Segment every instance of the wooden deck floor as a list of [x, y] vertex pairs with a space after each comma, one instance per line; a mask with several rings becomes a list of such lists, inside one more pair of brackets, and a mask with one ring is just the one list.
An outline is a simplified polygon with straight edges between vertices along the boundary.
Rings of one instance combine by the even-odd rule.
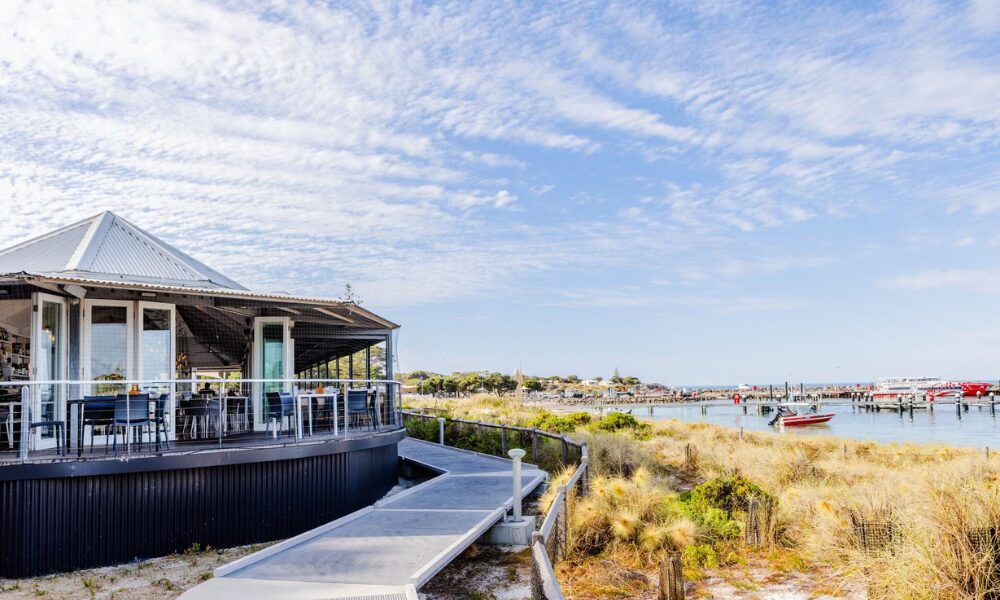
[[[214, 600], [221, 597], [239, 597], [243, 600], [270, 598], [294, 598], [302, 600], [341, 598], [381, 598], [385, 600], [415, 599], [417, 590], [504, 516], [513, 504], [510, 461], [409, 439], [399, 443], [399, 456], [444, 472], [440, 476], [338, 520], [217, 569], [216, 578], [194, 588], [181, 597], [188, 600]], [[523, 492], [526, 496], [546, 480], [546, 473], [531, 465], [523, 465]]]

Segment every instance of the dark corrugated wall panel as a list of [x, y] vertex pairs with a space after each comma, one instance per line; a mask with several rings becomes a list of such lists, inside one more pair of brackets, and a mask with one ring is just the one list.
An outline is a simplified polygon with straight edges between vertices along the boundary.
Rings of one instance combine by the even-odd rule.
[[0, 481], [0, 577], [15, 578], [108, 565], [181, 552], [195, 544], [220, 548], [287, 538], [374, 503], [397, 483], [398, 449], [395, 443], [370, 448], [295, 459], [175, 470], [80, 477]]

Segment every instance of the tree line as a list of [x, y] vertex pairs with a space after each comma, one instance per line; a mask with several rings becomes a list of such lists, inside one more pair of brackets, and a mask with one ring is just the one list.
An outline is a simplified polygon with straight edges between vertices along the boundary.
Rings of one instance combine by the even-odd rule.
[[427, 394], [469, 395], [482, 392], [495, 393], [501, 397], [517, 390], [518, 381], [511, 376], [497, 372], [487, 373], [456, 373], [448, 376], [420, 371], [408, 374], [405, 380], [409, 383], [416, 385], [418, 393]]
[[[497, 372], [458, 372], [447, 375], [420, 370], [401, 374], [399, 377], [405, 384], [415, 386], [419, 394], [442, 394], [454, 396], [462, 396], [486, 392], [502, 396], [515, 392], [518, 386], [518, 380], [512, 376]], [[556, 388], [563, 384], [579, 384], [583, 382], [577, 375], [542, 377], [530, 376], [522, 378], [523, 390], [530, 392]], [[609, 379], [610, 383], [629, 386], [641, 384], [638, 377], [621, 377], [616, 368], [614, 376]], [[595, 377], [594, 381], [600, 382], [603, 378]]]

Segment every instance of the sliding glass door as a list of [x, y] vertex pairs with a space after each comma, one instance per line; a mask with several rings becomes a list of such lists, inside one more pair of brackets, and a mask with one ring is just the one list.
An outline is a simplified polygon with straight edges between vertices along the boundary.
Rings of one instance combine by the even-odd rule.
[[139, 302], [137, 307], [138, 323], [136, 356], [138, 360], [138, 378], [148, 383], [143, 384], [143, 389], [151, 394], [168, 394], [170, 399], [164, 409], [171, 429], [175, 421], [174, 416], [173, 395], [176, 387], [171, 383], [166, 383], [175, 378], [176, 355], [175, 350], [175, 305], [150, 302]]
[[[33, 381], [61, 381], [66, 379], [67, 349], [67, 311], [65, 300], [57, 296], [37, 292], [35, 296], [35, 304], [30, 361], [33, 366], [32, 377]], [[60, 420], [65, 412], [66, 384], [50, 383], [33, 387], [34, 393], [31, 421], [51, 421]], [[39, 447], [46, 447], [54, 443], [55, 432], [53, 428], [43, 427], [34, 432], [41, 439], [51, 440], [51, 443], [44, 443]]]

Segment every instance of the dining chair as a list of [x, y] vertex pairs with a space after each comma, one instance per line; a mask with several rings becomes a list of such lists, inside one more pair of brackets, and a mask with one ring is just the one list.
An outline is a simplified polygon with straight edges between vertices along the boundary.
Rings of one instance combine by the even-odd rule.
[[[374, 419], [373, 408], [369, 402], [369, 393], [367, 389], [349, 389], [347, 392], [347, 417], [365, 417], [369, 424], [370, 428], [374, 429]], [[356, 418], [355, 422], [360, 420]]]
[[36, 429], [42, 427], [52, 428], [56, 439], [56, 443], [57, 455], [63, 455], [65, 452], [65, 422], [57, 419], [34, 421], [35, 416], [32, 403], [28, 402], [28, 409], [29, 449], [33, 443], [34, 437], [31, 433]]
[[[185, 421], [185, 428], [189, 422], [190, 426], [189, 438], [194, 439], [201, 437], [208, 437], [214, 423], [216, 427], [221, 427], [221, 422], [219, 422], [219, 408], [222, 401], [208, 397], [192, 398], [184, 407]], [[199, 436], [199, 420], [201, 424], [201, 435]]]
[[108, 435], [114, 419], [115, 397], [108, 395], [85, 396], [81, 409], [83, 416], [81, 420], [81, 428], [84, 434], [88, 425], [91, 429], [90, 444], [90, 452], [93, 453], [95, 431], [99, 426], [103, 429], [105, 437], [105, 453], [109, 451], [110, 442]]
[[155, 400], [154, 414], [152, 421], [155, 428], [156, 442], [156, 448], [158, 452], [160, 448], [160, 436], [162, 431], [164, 447], [169, 450], [169, 436], [167, 426], [166, 411], [166, 407], [169, 402], [171, 393], [162, 393]]
[[247, 397], [235, 395], [231, 395], [226, 398], [227, 402], [226, 415], [228, 422], [228, 426], [231, 430], [238, 431], [244, 431], [249, 428], [249, 424], [247, 412]]
[[133, 434], [138, 433], [138, 442], [140, 452], [142, 447], [142, 431], [143, 427], [149, 428], [152, 424], [149, 407], [150, 397], [148, 393], [138, 394], [118, 394], [115, 401], [114, 416], [112, 425], [114, 438], [113, 443], [113, 451], [117, 456], [117, 442], [119, 428], [123, 433], [123, 441], [126, 447], [126, 451], [130, 450]]
[[[275, 431], [283, 431], [279, 427], [284, 427], [286, 417], [294, 417], [294, 398], [290, 393], [282, 392], [268, 392], [266, 396], [265, 419], [267, 423], [265, 430], [265, 434], [270, 431], [272, 421], [275, 425]], [[291, 427], [288, 427], [289, 434], [291, 434]]]

